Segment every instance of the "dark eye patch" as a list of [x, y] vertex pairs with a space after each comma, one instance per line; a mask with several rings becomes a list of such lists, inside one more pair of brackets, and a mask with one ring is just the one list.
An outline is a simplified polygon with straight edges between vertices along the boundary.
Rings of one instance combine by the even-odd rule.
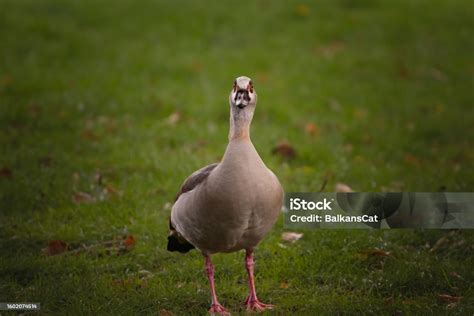
[[247, 90], [239, 89], [235, 95], [234, 100], [235, 102], [241, 94], [242, 95], [243, 95], [244, 100], [249, 101], [250, 101], [250, 99], [249, 92]]

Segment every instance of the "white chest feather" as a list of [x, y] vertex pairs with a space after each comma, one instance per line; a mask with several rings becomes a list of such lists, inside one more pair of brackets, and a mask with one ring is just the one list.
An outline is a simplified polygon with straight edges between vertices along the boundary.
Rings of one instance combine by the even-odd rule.
[[265, 166], [249, 139], [230, 142], [222, 161], [209, 176], [204, 183], [194, 190], [184, 194], [179, 199], [173, 208], [172, 218], [178, 230], [185, 238], [206, 253], [220, 252], [228, 252], [240, 249], [252, 249], [272, 227], [280, 212], [283, 196], [283, 191], [277, 177]]

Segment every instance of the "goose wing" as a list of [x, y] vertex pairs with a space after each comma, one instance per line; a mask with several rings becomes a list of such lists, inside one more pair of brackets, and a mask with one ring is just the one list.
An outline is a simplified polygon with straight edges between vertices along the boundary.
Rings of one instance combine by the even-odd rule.
[[178, 199], [182, 194], [192, 190], [206, 179], [212, 171], [213, 170], [219, 165], [219, 163], [215, 163], [204, 167], [196, 171], [187, 178], [182, 185], [180, 190], [177, 194], [175, 199], [175, 203]]
[[[191, 191], [204, 181], [209, 175], [218, 165], [220, 163], [215, 163], [204, 167], [196, 171], [187, 178], [182, 185], [180, 190], [177, 194], [175, 198], [175, 203], [182, 194]], [[182, 236], [176, 230], [170, 218], [169, 225], [169, 230], [167, 250], [170, 251], [178, 251], [183, 253], [187, 252], [195, 247], [190, 243]]]

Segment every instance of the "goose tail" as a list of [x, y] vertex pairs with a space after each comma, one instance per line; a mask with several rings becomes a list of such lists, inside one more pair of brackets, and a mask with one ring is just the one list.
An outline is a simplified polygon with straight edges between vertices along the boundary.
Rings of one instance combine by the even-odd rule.
[[169, 227], [170, 231], [168, 237], [168, 239], [167, 250], [173, 252], [173, 251], [177, 251], [183, 253], [189, 252], [191, 250], [195, 248], [195, 247], [186, 240], [177, 232], [172, 224], [170, 219], [169, 223]]

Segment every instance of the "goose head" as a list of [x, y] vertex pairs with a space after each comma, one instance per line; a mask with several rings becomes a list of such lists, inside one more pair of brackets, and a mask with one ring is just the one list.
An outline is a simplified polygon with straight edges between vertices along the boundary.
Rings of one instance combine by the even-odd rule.
[[230, 93], [229, 99], [232, 110], [243, 111], [249, 110], [253, 111], [256, 105], [257, 95], [255, 90], [251, 79], [245, 76], [241, 76], [236, 78], [234, 82], [233, 87]]

